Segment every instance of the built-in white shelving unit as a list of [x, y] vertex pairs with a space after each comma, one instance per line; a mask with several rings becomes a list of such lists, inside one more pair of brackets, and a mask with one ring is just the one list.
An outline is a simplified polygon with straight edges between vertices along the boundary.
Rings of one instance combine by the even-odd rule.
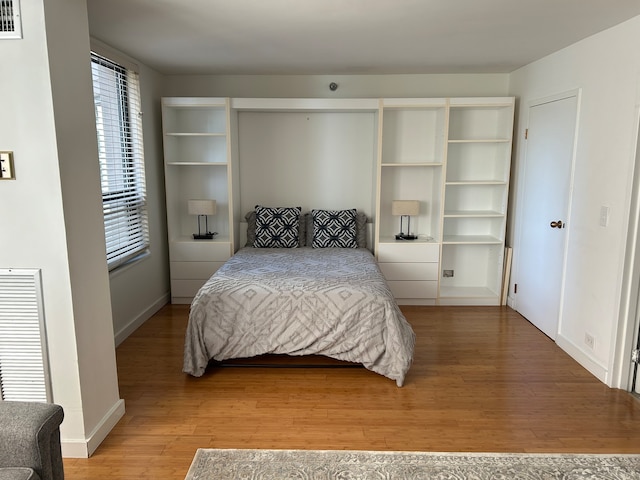
[[[359, 196], [362, 205], [372, 205], [373, 247], [380, 267], [400, 304], [453, 304], [498, 305], [501, 293], [514, 109], [514, 99], [510, 97], [495, 98], [294, 99], [164, 98], [162, 102], [168, 229], [170, 250], [172, 302], [187, 304], [210, 275], [239, 248], [239, 226], [245, 212], [240, 211], [239, 165], [244, 158], [255, 162], [263, 148], [272, 155], [280, 146], [265, 142], [252, 126], [258, 121], [291, 122], [303, 132], [312, 125], [333, 133], [326, 141], [335, 143], [335, 131], [326, 127], [344, 119], [346, 129], [351, 121], [371, 129], [377, 151], [370, 151], [370, 140], [357, 148], [360, 163], [371, 155], [374, 176], [370, 194], [366, 175], [357, 179]], [[219, 232], [214, 240], [193, 240], [192, 235], [197, 229], [196, 218], [187, 214], [188, 199], [215, 199], [218, 213], [209, 219], [210, 230]], [[418, 200], [419, 214], [411, 218], [411, 233], [418, 235], [418, 240], [395, 240], [400, 230], [400, 218], [391, 214], [393, 200]], [[327, 179], [329, 161], [320, 166], [306, 166], [302, 176], [291, 177], [290, 182], [314, 182], [313, 177], [306, 178], [306, 171], [320, 171]], [[274, 201], [304, 202], [305, 199], [285, 197], [282, 189]], [[311, 146], [296, 144], [294, 151], [306, 156]], [[305, 135], [314, 140], [315, 149], [322, 142], [319, 135]], [[332, 166], [331, 175], [338, 175], [342, 165]], [[239, 139], [239, 122], [244, 136], [257, 137]], [[359, 112], [369, 115], [364, 117], [347, 115]], [[279, 125], [272, 131], [279, 132], [285, 126]], [[313, 112], [331, 114], [316, 117]]]
[[[237, 222], [234, 216], [234, 196], [238, 179], [232, 159], [231, 115], [228, 98], [162, 98], [162, 108], [167, 215], [170, 258], [171, 296], [173, 303], [190, 303], [196, 292], [213, 273], [233, 254], [236, 243]], [[187, 206], [190, 199], [210, 199], [216, 201], [216, 214], [208, 218], [209, 230], [218, 234], [211, 240], [194, 240], [192, 234], [198, 232], [197, 217], [188, 214]]]
[[439, 298], [440, 303], [499, 304], [501, 292], [511, 150], [514, 108], [513, 98], [487, 99], [450, 99], [444, 207], [441, 270], [453, 271], [453, 276], [441, 276]]
[[[499, 304], [503, 271], [503, 260], [511, 151], [514, 103], [512, 98], [453, 98], [449, 99], [386, 99], [381, 102], [378, 208], [377, 249], [378, 260], [400, 303], [431, 304]], [[420, 201], [420, 214], [411, 220], [413, 233], [419, 236], [417, 240], [395, 240], [394, 234], [399, 231], [399, 219], [391, 215], [391, 200], [409, 200]], [[429, 256], [432, 262], [424, 262], [420, 252], [422, 243], [435, 243], [440, 252], [437, 257]], [[409, 272], [409, 265], [391, 265], [387, 252], [389, 248], [406, 252], [404, 263], [413, 265]]]
[[[380, 267], [388, 281], [396, 298], [404, 302], [435, 303], [438, 291], [438, 269], [442, 200], [442, 187], [445, 158], [447, 115], [447, 99], [383, 99], [380, 103], [377, 213], [379, 218], [376, 227], [376, 253]], [[419, 235], [418, 240], [408, 241], [395, 240], [395, 236], [400, 230], [400, 218], [391, 215], [393, 200], [418, 200], [420, 207], [419, 215], [411, 218], [411, 232]]]

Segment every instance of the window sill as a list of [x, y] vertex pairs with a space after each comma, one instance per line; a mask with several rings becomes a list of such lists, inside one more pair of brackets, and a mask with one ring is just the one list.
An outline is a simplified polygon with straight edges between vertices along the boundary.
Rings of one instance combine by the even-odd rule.
[[146, 260], [151, 256], [151, 252], [148, 249], [143, 252], [120, 265], [109, 271], [109, 275], [110, 279], [114, 278], [136, 266], [138, 264]]

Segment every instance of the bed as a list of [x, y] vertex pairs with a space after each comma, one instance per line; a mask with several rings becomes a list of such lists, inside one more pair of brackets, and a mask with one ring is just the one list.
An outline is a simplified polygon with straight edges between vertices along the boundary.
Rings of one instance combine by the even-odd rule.
[[220, 361], [271, 354], [302, 355], [319, 355], [363, 365], [367, 369], [394, 380], [398, 386], [402, 386], [413, 359], [415, 334], [398, 307], [370, 250], [360, 247], [318, 247], [312, 240], [310, 246], [283, 248], [257, 248], [250, 246], [242, 248], [221, 267], [201, 288], [192, 302], [185, 339], [183, 372], [196, 376], [202, 376], [211, 360]]

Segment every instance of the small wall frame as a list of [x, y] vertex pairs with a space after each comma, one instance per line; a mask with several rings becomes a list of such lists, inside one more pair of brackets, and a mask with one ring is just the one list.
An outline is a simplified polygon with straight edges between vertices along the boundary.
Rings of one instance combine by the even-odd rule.
[[0, 180], [11, 180], [15, 179], [15, 173], [13, 159], [13, 152], [9, 151], [0, 151]]

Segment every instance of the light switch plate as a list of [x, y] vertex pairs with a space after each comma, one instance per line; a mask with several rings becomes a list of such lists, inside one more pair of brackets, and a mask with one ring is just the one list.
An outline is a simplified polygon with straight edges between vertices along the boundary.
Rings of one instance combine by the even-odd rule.
[[609, 219], [609, 214], [610, 210], [608, 206], [601, 206], [600, 211], [600, 218], [599, 222], [600, 226], [605, 227], [609, 226], [608, 225]]
[[15, 179], [15, 175], [13, 161], [13, 152], [9, 151], [0, 151], [0, 180], [6, 180]]

